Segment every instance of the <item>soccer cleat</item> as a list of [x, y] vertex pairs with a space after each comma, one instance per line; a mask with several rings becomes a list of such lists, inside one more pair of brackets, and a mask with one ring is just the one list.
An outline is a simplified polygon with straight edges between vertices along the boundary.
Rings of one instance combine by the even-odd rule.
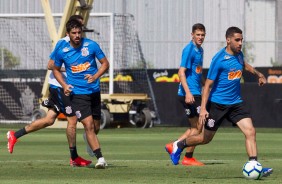
[[88, 160], [86, 160], [80, 157], [77, 157], [77, 158], [73, 160], [70, 158], [70, 166], [75, 167], [85, 167], [90, 166], [90, 165], [92, 162]]
[[173, 143], [169, 143], [167, 144], [166, 144], [165, 148], [169, 155], [172, 153], [173, 149]]
[[88, 154], [92, 157], [96, 156], [95, 155], [93, 151], [89, 145], [86, 137], [86, 133], [84, 133], [83, 136], [84, 141], [86, 145], [86, 150]]
[[271, 176], [269, 175], [273, 173], [273, 169], [271, 168], [262, 168], [262, 172], [261, 170], [262, 176], [260, 177], [266, 177]]
[[178, 165], [179, 163], [179, 161], [182, 151], [177, 145], [178, 141], [175, 141], [173, 144], [173, 150], [171, 154], [171, 160], [174, 165]]
[[182, 165], [189, 166], [204, 166], [205, 164], [199, 161], [195, 158], [194, 157], [190, 158], [189, 158], [185, 156], [184, 157], [182, 161]]
[[17, 140], [18, 139], [14, 136], [15, 132], [13, 131], [8, 131], [7, 134], [8, 143], [7, 146], [8, 150], [12, 155], [14, 146], [16, 144]]
[[98, 159], [98, 161], [95, 166], [96, 169], [105, 169], [105, 168], [107, 165], [106, 161], [105, 161], [104, 157], [102, 157]]

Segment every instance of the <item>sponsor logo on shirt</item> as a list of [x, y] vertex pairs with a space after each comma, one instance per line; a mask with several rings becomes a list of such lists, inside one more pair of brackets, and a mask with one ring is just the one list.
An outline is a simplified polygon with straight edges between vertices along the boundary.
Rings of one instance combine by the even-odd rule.
[[91, 65], [89, 62], [85, 62], [87, 63], [80, 64], [76, 66], [71, 66], [72, 73], [79, 73], [85, 71], [89, 69]]
[[242, 75], [242, 71], [240, 70], [236, 70], [238, 71], [230, 71], [228, 74], [228, 80], [231, 80], [240, 79]]
[[201, 74], [202, 72], [202, 66], [198, 65], [196, 68], [196, 72], [197, 74]]

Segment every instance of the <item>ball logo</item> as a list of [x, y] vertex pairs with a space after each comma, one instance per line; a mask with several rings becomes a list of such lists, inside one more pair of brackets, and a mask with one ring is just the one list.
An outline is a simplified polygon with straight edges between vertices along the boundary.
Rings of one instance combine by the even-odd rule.
[[69, 106], [68, 106], [65, 108], [66, 114], [71, 114], [72, 112], [72, 108]]

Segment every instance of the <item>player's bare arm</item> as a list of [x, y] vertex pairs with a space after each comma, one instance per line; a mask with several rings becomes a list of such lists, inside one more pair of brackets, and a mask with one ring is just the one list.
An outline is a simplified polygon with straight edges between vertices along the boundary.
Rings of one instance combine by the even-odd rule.
[[[51, 59], [48, 61], [47, 68], [49, 70], [53, 70], [54, 66], [54, 63], [55, 61]], [[61, 67], [60, 71], [63, 72], [65, 72], [66, 71], [64, 67]]]
[[194, 96], [191, 93], [186, 80], [186, 75], [185, 73], [187, 69], [183, 67], [180, 67], [178, 71], [178, 75], [182, 86], [185, 92], [185, 102], [189, 104], [191, 104], [195, 102]]
[[257, 76], [258, 80], [258, 85], [261, 86], [265, 84], [266, 83], [266, 79], [264, 75], [251, 66], [251, 65], [246, 62], [244, 62], [245, 64], [244, 66], [245, 70]]
[[93, 82], [99, 78], [107, 71], [109, 67], [109, 63], [106, 57], [101, 59], [98, 61], [102, 64], [101, 65], [96, 74], [92, 75], [90, 74], [86, 74], [84, 79], [85, 79], [89, 82], [87, 83], [91, 83]]
[[208, 118], [209, 114], [206, 109], [207, 102], [209, 97], [210, 91], [210, 89], [213, 83], [213, 80], [207, 79], [206, 80], [203, 90], [202, 95], [201, 110], [200, 108], [199, 121], [200, 125], [203, 125], [205, 122], [206, 118]]
[[58, 67], [54, 65], [53, 70], [52, 70], [55, 77], [58, 82], [60, 83], [64, 90], [65, 95], [68, 96], [69, 96], [72, 91], [73, 86], [67, 84], [64, 79], [61, 72], [60, 71], [61, 67]]

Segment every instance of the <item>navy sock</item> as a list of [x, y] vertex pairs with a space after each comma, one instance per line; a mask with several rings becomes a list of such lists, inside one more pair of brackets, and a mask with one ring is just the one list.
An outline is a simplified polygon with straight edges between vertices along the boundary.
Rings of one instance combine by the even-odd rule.
[[99, 149], [97, 149], [93, 151], [97, 159], [98, 159], [102, 157], [103, 157], [101, 151], [100, 147]]
[[177, 145], [179, 148], [183, 150], [184, 148], [188, 147], [186, 143], [186, 142], [185, 138], [184, 140], [178, 142]]
[[14, 136], [18, 139], [19, 138], [27, 134], [26, 130], [24, 129], [26, 128], [23, 128], [15, 132]]
[[257, 161], [257, 156], [251, 156], [250, 158], [249, 156], [249, 161], [253, 161], [253, 160]]
[[72, 147], [70, 147], [69, 149], [70, 151], [72, 161], [73, 160], [77, 158], [78, 156], [76, 146]]
[[193, 156], [193, 152], [186, 152], [185, 157], [190, 158], [194, 157]]

